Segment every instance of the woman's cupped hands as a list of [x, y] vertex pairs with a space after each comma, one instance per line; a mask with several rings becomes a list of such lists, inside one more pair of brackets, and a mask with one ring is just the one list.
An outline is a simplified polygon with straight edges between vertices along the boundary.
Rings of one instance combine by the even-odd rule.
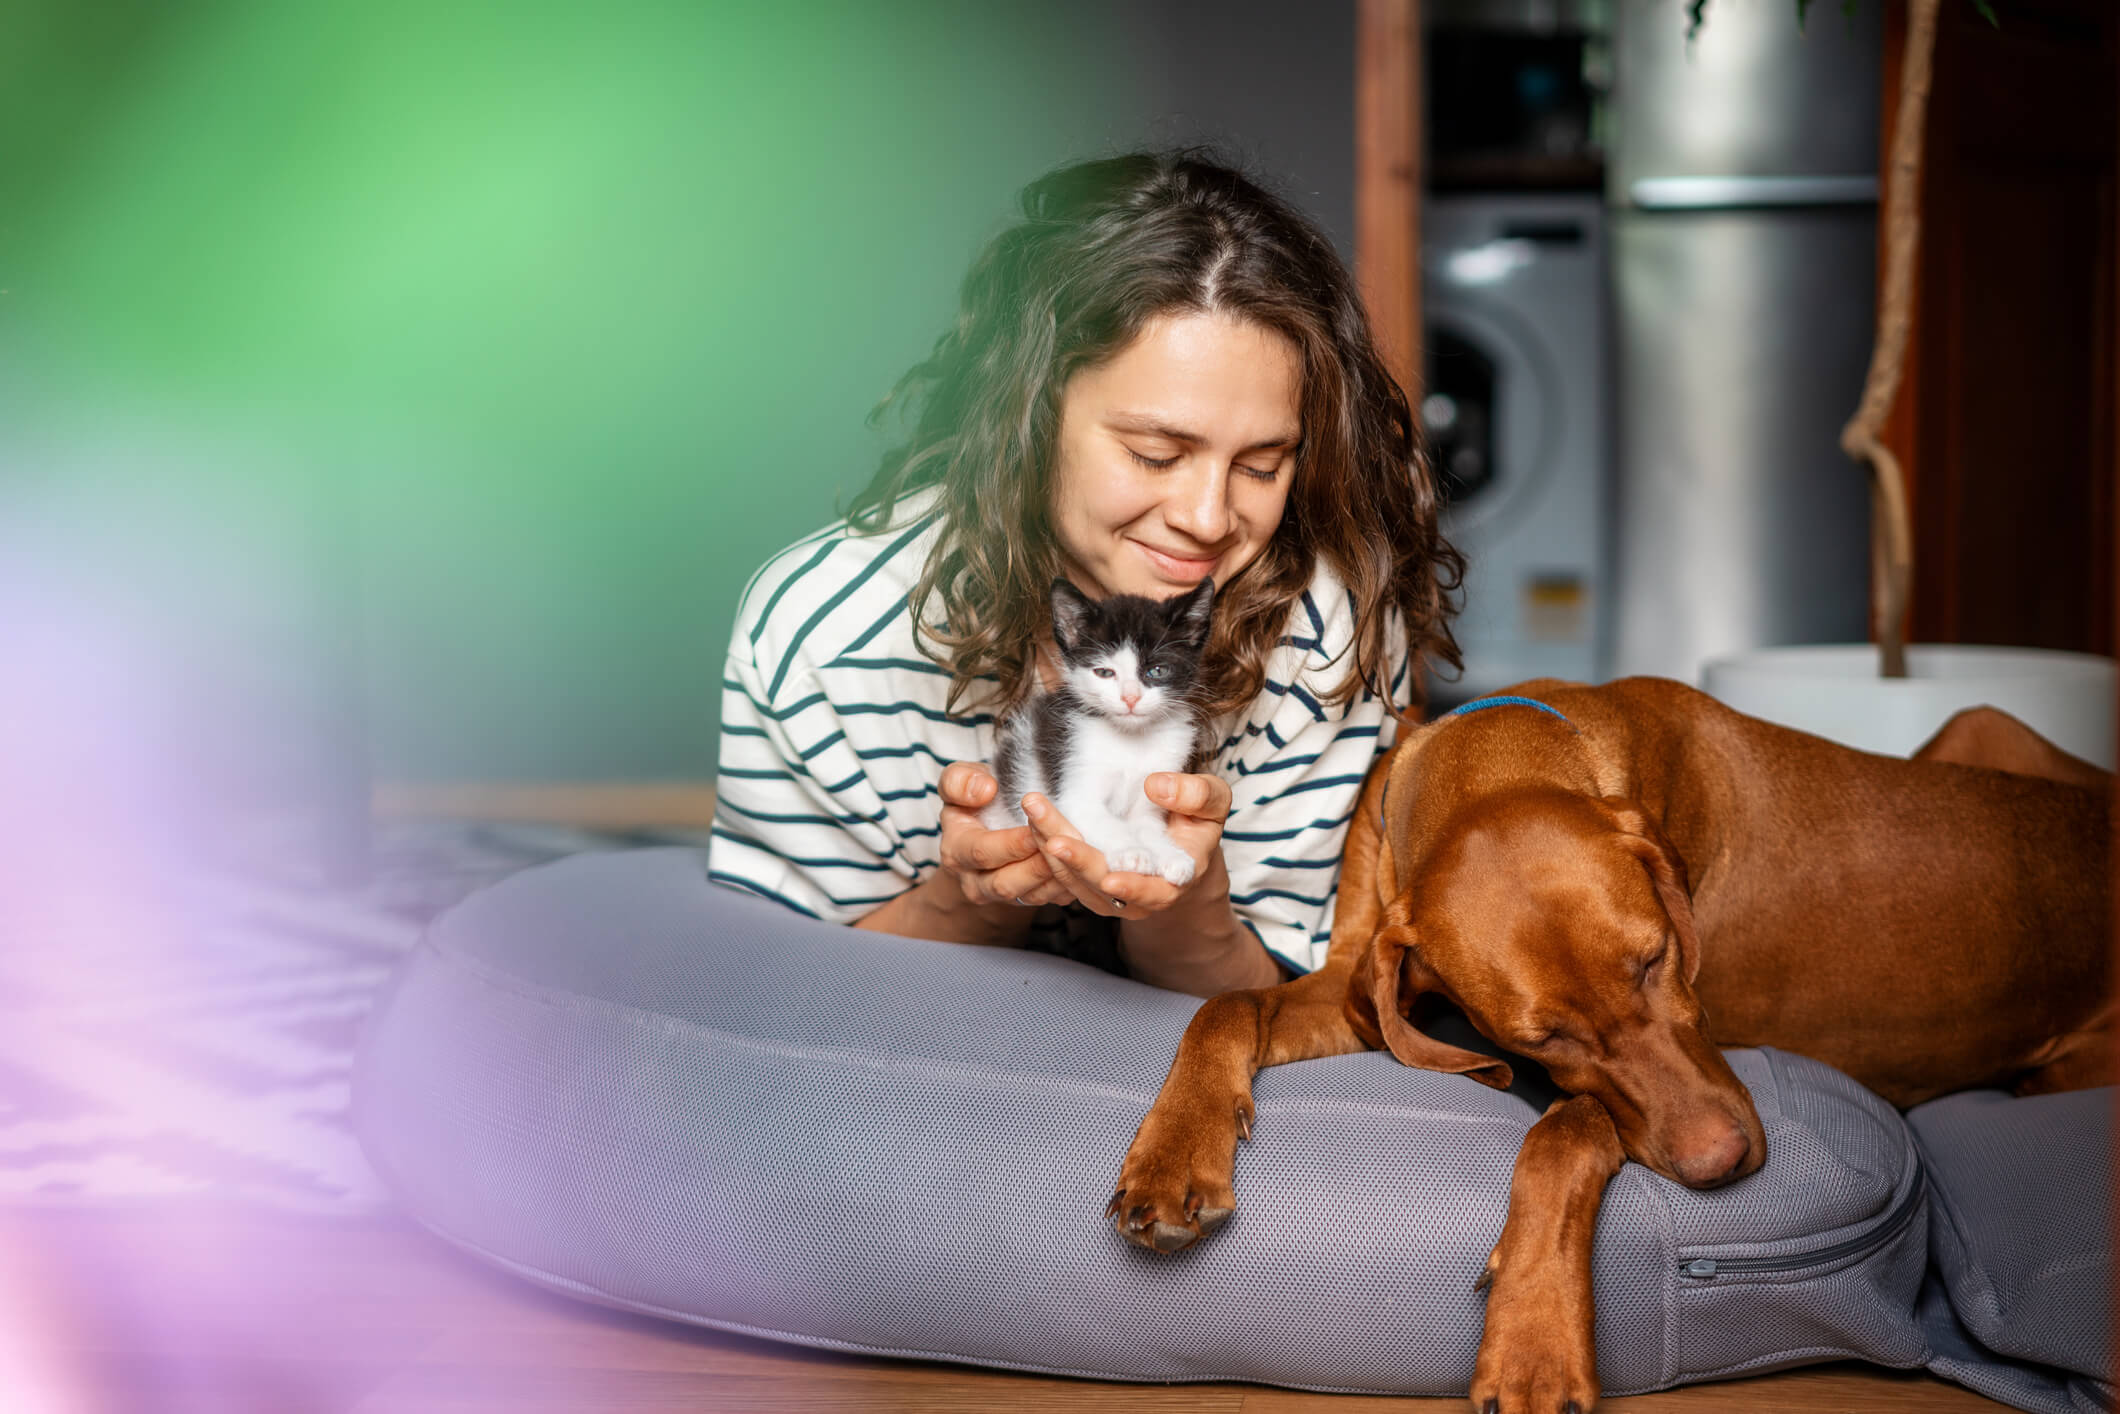
[[979, 815], [999, 790], [998, 782], [987, 766], [957, 761], [942, 776], [941, 863], [955, 874], [966, 897], [976, 903], [1014, 903], [1029, 907], [1077, 901], [1095, 913], [1121, 919], [1141, 919], [1167, 909], [1206, 880], [1227, 877], [1214, 867], [1233, 795], [1219, 776], [1170, 772], [1151, 773], [1143, 787], [1149, 799], [1167, 812], [1169, 838], [1194, 860], [1193, 880], [1181, 887], [1157, 875], [1110, 870], [1103, 852], [1089, 845], [1043, 794], [1031, 793], [1022, 801], [1028, 825], [989, 831]]

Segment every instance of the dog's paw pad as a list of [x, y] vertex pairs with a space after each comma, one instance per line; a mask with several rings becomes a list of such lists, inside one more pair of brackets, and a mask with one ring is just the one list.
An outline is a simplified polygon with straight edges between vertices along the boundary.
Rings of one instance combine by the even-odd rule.
[[1151, 1244], [1157, 1251], [1166, 1253], [1178, 1251], [1192, 1244], [1200, 1235], [1198, 1230], [1167, 1223], [1159, 1222], [1154, 1225], [1149, 1234]]
[[1233, 1208], [1225, 1207], [1203, 1208], [1197, 1212], [1196, 1217], [1200, 1229], [1203, 1234], [1215, 1231], [1233, 1214]]

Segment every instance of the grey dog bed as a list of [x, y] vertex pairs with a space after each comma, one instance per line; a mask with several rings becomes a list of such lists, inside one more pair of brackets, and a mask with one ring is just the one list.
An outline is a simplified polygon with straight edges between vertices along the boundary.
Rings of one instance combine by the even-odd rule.
[[[1238, 1152], [1238, 1213], [1216, 1236], [1172, 1257], [1122, 1242], [1102, 1215], [1121, 1156], [1158, 1088], [1196, 1001], [1050, 957], [856, 933], [708, 883], [699, 850], [658, 849], [566, 859], [493, 885], [437, 920], [371, 1023], [356, 1079], [356, 1114], [367, 1153], [414, 1217], [452, 1242], [541, 1285], [628, 1309], [803, 1344], [1128, 1381], [1244, 1380], [1319, 1390], [1461, 1395], [1468, 1386], [1484, 1308], [1473, 1282], [1502, 1222], [1511, 1167], [1534, 1106], [1458, 1077], [1406, 1069], [1382, 1052], [1281, 1066], [1258, 1077], [1255, 1137]], [[1839, 1073], [1791, 1054], [1731, 1051], [1767, 1127], [1770, 1162], [1730, 1189], [1696, 1194], [1629, 1163], [1609, 1187], [1595, 1245], [1600, 1376], [1614, 1395], [1846, 1356], [1937, 1371], [2028, 1409], [2094, 1408], [2106, 1394], [2106, 1154], [2110, 1091], [2031, 1102], [1963, 1095], [1902, 1116]]]

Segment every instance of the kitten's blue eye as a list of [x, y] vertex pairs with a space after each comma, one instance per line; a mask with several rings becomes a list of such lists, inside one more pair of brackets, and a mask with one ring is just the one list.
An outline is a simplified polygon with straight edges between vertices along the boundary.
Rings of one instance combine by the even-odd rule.
[[1115, 671], [1108, 667], [1097, 667], [1092, 670], [1097, 677], [1107, 679], [1115, 677]]
[[1144, 674], [1145, 681], [1159, 682], [1169, 677], [1169, 669], [1161, 665], [1156, 665], [1148, 668]]

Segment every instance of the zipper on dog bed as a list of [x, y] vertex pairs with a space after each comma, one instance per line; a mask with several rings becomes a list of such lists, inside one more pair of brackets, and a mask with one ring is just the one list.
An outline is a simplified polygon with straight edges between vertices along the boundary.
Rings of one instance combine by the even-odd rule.
[[1787, 1256], [1719, 1259], [1703, 1258], [1681, 1260], [1677, 1266], [1681, 1276], [1698, 1279], [1711, 1279], [1719, 1275], [1794, 1270], [1864, 1253], [1884, 1245], [1909, 1224], [1925, 1191], [1925, 1180], [1918, 1175], [1916, 1181], [1875, 1232], [1862, 1237], [1848, 1239], [1832, 1245]]

